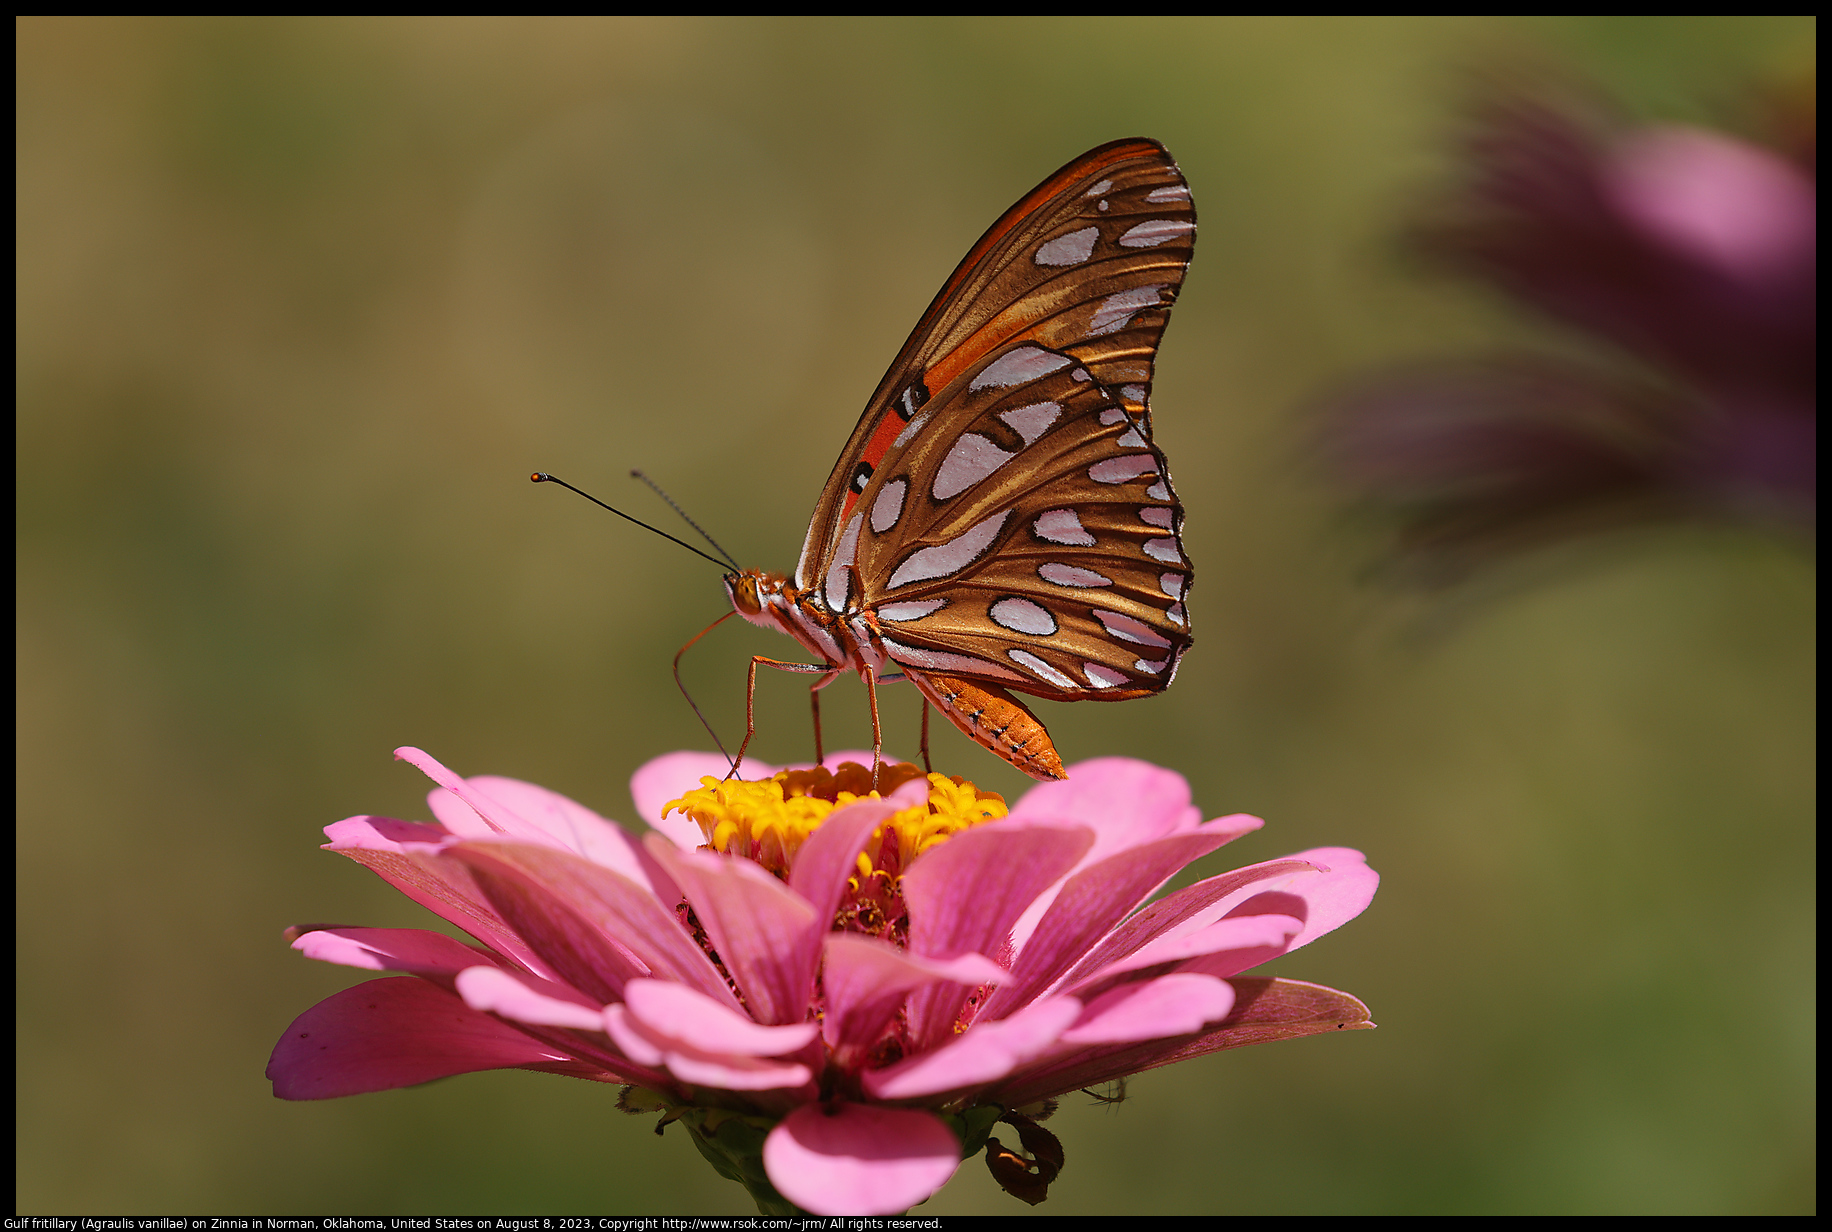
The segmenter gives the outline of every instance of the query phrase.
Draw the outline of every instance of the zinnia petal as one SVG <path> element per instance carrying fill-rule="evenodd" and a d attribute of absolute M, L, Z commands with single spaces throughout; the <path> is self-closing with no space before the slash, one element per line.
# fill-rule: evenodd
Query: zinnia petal
<path fill-rule="evenodd" d="M 820 935 L 828 921 L 817 918 L 810 903 L 754 863 L 709 852 L 682 852 L 655 836 L 649 840 L 650 851 L 682 887 L 711 943 L 757 1019 L 770 1024 L 796 1023 L 804 1017 L 811 995 Z"/>
<path fill-rule="evenodd" d="M 902 878 L 902 892 L 910 912 L 909 950 L 924 957 L 947 958 L 970 952 L 997 958 L 1008 943 L 1010 927 L 1033 900 L 1078 862 L 1095 840 L 1091 830 L 1007 819 L 961 833 L 923 854 Z M 907 1009 L 912 1040 L 920 1047 L 932 1047 L 950 1035 L 966 993 L 952 985 L 932 985 L 913 994 Z"/>
<path fill-rule="evenodd" d="M 771 1182 L 782 1195 L 812 1214 L 829 1216 L 897 1214 L 930 1197 L 949 1181 L 960 1162 L 960 1142 L 936 1116 L 923 1111 L 842 1103 L 806 1106 L 791 1113 L 768 1135 L 762 1156 Z"/>
<path fill-rule="evenodd" d="M 593 1031 L 604 1031 L 602 1008 L 579 996 L 554 995 L 560 989 L 550 984 L 547 990 L 536 989 L 526 980 L 495 967 L 474 966 L 458 974 L 456 981 L 457 992 L 471 1008 L 530 1024 Z"/>
<path fill-rule="evenodd" d="M 447 855 L 470 868 L 487 897 L 559 979 L 604 1004 L 621 999 L 624 982 L 662 973 L 717 997 L 731 998 L 717 971 L 667 910 L 647 889 L 602 866 L 554 847 L 505 842 L 457 844 Z"/>
<path fill-rule="evenodd" d="M 984 1015 L 995 1018 L 1046 990 L 1117 924 L 1183 867 L 1227 842 L 1237 833 L 1227 831 L 1179 834 L 1130 846 L 1096 863 L 1084 863 L 1053 896 L 1035 931 L 1025 940 L 1009 979 L 984 1009 Z"/>
<path fill-rule="evenodd" d="M 364 865 L 415 902 L 530 969 L 549 975 L 551 970 L 491 902 L 468 867 L 444 855 L 459 841 L 442 827 L 373 816 L 357 816 L 326 826 L 326 848 Z"/>
<path fill-rule="evenodd" d="M 813 1022 L 782 1026 L 766 1026 L 682 985 L 655 980 L 637 980 L 626 988 L 629 1015 L 651 1030 L 695 1049 L 737 1055 L 770 1057 L 791 1054 L 812 1040 L 819 1030 Z"/>
<path fill-rule="evenodd" d="M 1086 857 L 1089 861 L 1102 859 L 1116 851 L 1171 834 L 1192 831 L 1202 820 L 1200 811 L 1193 806 L 1187 781 L 1180 775 L 1136 759 L 1107 756 L 1070 765 L 1067 779 L 1035 785 L 1012 809 L 1011 816 L 1088 824 L 1098 836 Z"/>
<path fill-rule="evenodd" d="M 828 935 L 821 981 L 826 1000 L 826 1013 L 822 1022 L 823 1036 L 832 1047 L 849 1055 L 871 1045 L 900 1007 L 909 991 L 943 980 L 970 987 L 999 983 L 1007 972 L 984 956 L 969 953 L 949 960 L 925 959 L 876 940 L 842 933 Z"/>
<path fill-rule="evenodd" d="M 612 1077 L 467 1006 L 457 997 L 417 978 L 401 977 L 368 981 L 333 995 L 299 1016 L 279 1039 L 266 1070 L 277 1097 L 296 1100 L 322 1099 L 415 1085 L 451 1075 L 503 1068 L 535 1068 Z"/>
<path fill-rule="evenodd" d="M 1235 1002 L 1234 991 L 1224 980 L 1197 974 L 1173 974 L 1138 983 L 1121 985 L 1088 1002 L 1077 1022 L 1061 1035 L 1061 1043 L 1075 1045 L 1129 1042 L 1193 1033 L 1226 1017 Z"/>
<path fill-rule="evenodd" d="M 684 850 L 694 850 L 705 842 L 698 825 L 678 812 L 663 816 L 666 805 L 681 794 L 682 786 L 697 783 L 702 776 L 722 778 L 729 772 L 730 762 L 716 754 L 693 752 L 675 752 L 653 759 L 637 770 L 631 779 L 630 788 L 639 819 L 664 835 Z M 773 774 L 775 769 L 748 760 L 745 768 L 752 776 Z"/>
<path fill-rule="evenodd" d="M 713 1000 L 680 985 L 656 981 L 633 981 L 629 987 L 632 1002 L 605 1008 L 604 1027 L 621 1050 L 643 1065 L 662 1065 L 684 1082 L 733 1090 L 774 1090 L 808 1085 L 813 1074 L 799 1062 L 762 1059 L 795 1051 L 812 1040 L 819 1029 L 813 1023 L 778 1027 L 764 1027 Z"/>
<path fill-rule="evenodd" d="M 1302 932 L 1305 922 L 1290 915 L 1265 913 L 1214 920 L 1194 930 L 1178 929 L 1156 938 L 1116 962 L 1092 971 L 1068 986 L 1068 990 L 1079 994 L 1118 975 L 1175 962 L 1187 965 L 1186 960 L 1226 954 L 1226 961 L 1215 964 L 1229 969 L 1210 971 L 1206 964 L 1202 969 L 1210 974 L 1227 975 L 1264 963 L 1290 950 L 1292 938 Z"/>
<path fill-rule="evenodd" d="M 900 1100 L 960 1091 L 994 1082 L 1050 1047 L 1082 1013 L 1082 1003 L 1071 997 L 1056 997 L 1033 1003 L 1004 1020 L 978 1024 L 947 1043 L 892 1066 L 863 1074 L 865 1091 L 877 1099 Z"/>
<path fill-rule="evenodd" d="M 452 989 L 457 973 L 484 961 L 494 963 L 498 960 L 446 935 L 424 930 L 355 928 L 331 928 L 303 931 L 292 941 L 293 948 L 307 958 L 365 969 L 416 975 Z"/>

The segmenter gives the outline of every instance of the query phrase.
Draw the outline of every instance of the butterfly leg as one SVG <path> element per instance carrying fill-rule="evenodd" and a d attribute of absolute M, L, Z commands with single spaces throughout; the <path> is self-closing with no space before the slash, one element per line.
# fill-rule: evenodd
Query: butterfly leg
<path fill-rule="evenodd" d="M 824 764 L 824 753 L 820 713 L 819 692 L 824 681 L 817 681 L 810 689 L 810 697 L 814 738 L 815 766 Z"/>
<path fill-rule="evenodd" d="M 924 767 L 926 773 L 932 773 L 929 744 L 929 726 L 930 706 L 925 696 L 920 703 L 922 708 L 920 750 Z"/>
<path fill-rule="evenodd" d="M 868 670 L 861 673 L 867 689 L 872 724 L 873 750 L 872 783 L 873 789 L 877 790 L 879 783 L 882 739 L 879 710 L 877 701 L 875 672 Z"/>
<path fill-rule="evenodd" d="M 823 678 L 812 686 L 811 694 L 818 697 L 818 691 L 838 676 L 841 669 L 828 664 L 814 664 L 780 661 L 761 656 L 752 656 L 747 683 L 747 728 L 746 735 L 732 764 L 731 776 L 736 777 L 748 746 L 755 734 L 754 698 L 757 670 L 761 664 L 784 671 L 802 674 L 820 674 Z M 816 711 L 817 753 L 819 744 L 818 700 L 815 704 Z"/>

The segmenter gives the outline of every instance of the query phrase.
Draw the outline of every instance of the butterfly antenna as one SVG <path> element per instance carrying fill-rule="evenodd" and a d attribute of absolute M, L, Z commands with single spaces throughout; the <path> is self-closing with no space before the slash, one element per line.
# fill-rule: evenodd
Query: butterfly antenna
<path fill-rule="evenodd" d="M 687 514 L 664 490 L 642 471 L 638 469 L 632 469 L 630 473 L 631 477 L 641 480 L 672 508 L 680 517 L 724 557 L 734 571 L 740 567 L 729 553 Z"/>
<path fill-rule="evenodd" d="M 536 483 L 547 482 L 556 483 L 580 495 L 622 518 L 651 531 L 682 546 L 726 570 L 735 570 L 739 566 L 728 560 L 721 560 L 684 541 L 609 505 L 588 493 L 550 474 L 535 471 L 530 478 Z"/>

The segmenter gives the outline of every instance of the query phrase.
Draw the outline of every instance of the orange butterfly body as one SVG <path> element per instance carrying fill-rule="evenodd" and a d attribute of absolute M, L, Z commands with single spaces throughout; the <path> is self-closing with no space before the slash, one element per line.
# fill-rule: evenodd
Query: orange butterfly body
<path fill-rule="evenodd" d="M 1148 403 L 1156 350 L 1193 251 L 1195 216 L 1190 193 L 1168 151 L 1147 139 L 1102 145 L 1060 169 L 1013 207 L 975 244 L 921 319 L 865 409 L 821 494 L 794 576 L 742 569 L 725 577 L 734 610 L 750 622 L 788 633 L 822 661 L 797 665 L 757 657 L 758 664 L 813 674 L 818 731 L 818 691 L 847 670 L 860 673 L 871 697 L 874 741 L 880 743 L 875 683 L 901 676 L 969 736 L 1039 780 L 1065 776 L 1044 725 L 1012 693 L 1058 700 L 1125 700 L 1167 687 L 1191 639 L 1184 601 L 1193 575 L 1179 537 L 1183 518 L 1163 455 L 1152 442 Z"/>

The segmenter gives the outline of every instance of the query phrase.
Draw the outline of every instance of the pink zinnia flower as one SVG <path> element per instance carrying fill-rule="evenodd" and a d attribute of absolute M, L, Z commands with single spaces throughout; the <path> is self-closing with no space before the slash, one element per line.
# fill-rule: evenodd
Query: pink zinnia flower
<path fill-rule="evenodd" d="M 437 825 L 361 815 L 327 827 L 328 849 L 351 856 L 482 944 L 413 929 L 289 929 L 295 948 L 312 958 L 408 976 L 357 984 L 309 1009 L 282 1035 L 267 1069 L 278 1097 L 310 1100 L 399 1087 L 466 1072 L 515 1066 L 624 1085 L 620 1106 L 681 1122 L 719 1172 L 746 1185 L 765 1212 L 898 1213 L 939 1191 L 965 1156 L 982 1150 L 1004 1187 L 1036 1203 L 1061 1164 L 1060 1146 L 1039 1124 L 1056 1096 L 1171 1062 L 1251 1043 L 1372 1025 L 1356 998 L 1312 984 L 1239 975 L 1335 928 L 1367 907 L 1378 880 L 1357 851 L 1324 848 L 1226 873 L 1147 903 L 1183 866 L 1263 824 L 1243 814 L 1203 822 L 1180 775 L 1126 758 L 1083 762 L 1011 807 L 968 783 L 904 766 L 886 767 L 879 796 L 859 766 L 783 772 L 761 782 L 721 781 L 722 758 L 682 752 L 648 763 L 632 782 L 640 811 L 660 821 L 641 841 L 577 803 L 532 784 L 496 777 L 460 778 L 415 748 L 397 751 L 440 785 L 428 797 Z M 999 1120 L 1015 1126 L 1028 1157 L 988 1136 Z"/>
<path fill-rule="evenodd" d="M 1454 581 L 1491 558 L 1625 524 L 1714 514 L 1810 527 L 1816 506 L 1816 182 L 1813 138 L 1762 144 L 1702 127 L 1597 122 L 1574 108 L 1507 94 L 1481 109 L 1462 159 L 1466 183 L 1415 236 L 1419 250 L 1441 265 L 1490 284 L 1580 342 L 1565 353 L 1517 353 L 1428 362 L 1372 378 L 1331 400 L 1322 445 L 1332 467 L 1369 505 L 1389 512 L 1400 524 L 1400 562 L 1426 582 Z M 1797 130 L 1784 113 L 1777 129 Z"/>

